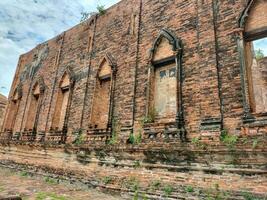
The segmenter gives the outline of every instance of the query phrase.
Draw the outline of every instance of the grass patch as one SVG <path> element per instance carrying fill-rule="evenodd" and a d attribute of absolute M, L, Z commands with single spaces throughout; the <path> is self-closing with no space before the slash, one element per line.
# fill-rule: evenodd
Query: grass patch
<path fill-rule="evenodd" d="M 69 199 L 63 196 L 59 196 L 59 195 L 53 193 L 39 192 L 38 194 L 37 192 L 36 200 L 47 200 L 45 199 L 54 200 L 69 200 Z"/>
<path fill-rule="evenodd" d="M 156 180 L 152 182 L 150 186 L 153 191 L 158 190 L 159 190 L 159 189 L 161 186 L 161 181 L 160 180 Z"/>
<path fill-rule="evenodd" d="M 186 186 L 185 191 L 186 189 L 186 192 L 190 193 L 194 192 L 194 188 L 193 187 L 189 185 L 190 186 Z"/>
<path fill-rule="evenodd" d="M 53 185 L 58 184 L 58 181 L 56 179 L 48 177 L 45 177 L 44 180 L 46 183 Z"/>
<path fill-rule="evenodd" d="M 106 185 L 112 182 L 112 178 L 108 176 L 107 176 L 103 178 L 102 182 Z"/>
<path fill-rule="evenodd" d="M 139 160 L 135 160 L 137 161 L 134 161 L 134 163 L 133 167 L 136 169 L 141 167 L 141 164 Z"/>
<path fill-rule="evenodd" d="M 19 175 L 23 177 L 29 177 L 31 174 L 29 172 L 23 171 L 24 172 L 20 172 Z"/>
<path fill-rule="evenodd" d="M 263 200 L 263 198 L 260 198 L 256 197 L 252 194 L 248 192 L 242 192 L 242 195 L 245 200 Z"/>
<path fill-rule="evenodd" d="M 132 190 L 133 191 L 138 191 L 140 186 L 140 184 L 139 180 L 135 177 L 130 177 L 129 179 L 125 180 L 124 184 L 126 187 L 127 188 Z"/>

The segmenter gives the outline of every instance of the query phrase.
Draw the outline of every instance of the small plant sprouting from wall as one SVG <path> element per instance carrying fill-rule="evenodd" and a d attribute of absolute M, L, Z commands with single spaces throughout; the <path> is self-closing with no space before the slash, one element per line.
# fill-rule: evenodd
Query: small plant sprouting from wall
<path fill-rule="evenodd" d="M 194 192 L 194 188 L 190 185 L 188 185 L 187 187 L 186 185 L 186 189 L 185 187 L 186 192 L 190 193 Z"/>
<path fill-rule="evenodd" d="M 140 183 L 138 179 L 135 177 L 131 177 L 129 178 L 124 181 L 124 186 L 125 184 L 126 188 L 131 189 L 133 191 L 138 191 L 140 187 Z"/>
<path fill-rule="evenodd" d="M 103 5 L 97 5 L 97 8 L 99 15 L 104 15 L 106 12 L 105 6 Z"/>
<path fill-rule="evenodd" d="M 191 143 L 196 146 L 198 146 L 200 143 L 200 138 L 198 137 L 194 137 L 193 139 L 192 137 Z"/>
<path fill-rule="evenodd" d="M 107 142 L 109 145 L 113 145 L 117 143 L 118 141 L 118 132 L 120 129 L 119 122 L 118 124 L 118 120 L 115 116 L 112 121 L 112 133 L 111 137 Z"/>
<path fill-rule="evenodd" d="M 220 141 L 227 146 L 228 149 L 232 151 L 235 149 L 236 144 L 238 141 L 238 136 L 234 135 L 230 135 L 227 130 L 222 130 L 220 136 Z"/>
<path fill-rule="evenodd" d="M 134 135 L 132 132 L 129 136 L 128 142 L 131 144 L 136 144 L 137 145 L 141 143 L 142 141 L 142 134 L 140 130 L 138 134 L 139 135 Z"/>
<path fill-rule="evenodd" d="M 74 141 L 73 142 L 74 145 L 81 145 L 85 143 L 85 135 L 83 135 L 82 130 L 83 129 L 80 129 L 74 133 L 75 137 Z"/>
<path fill-rule="evenodd" d="M 134 163 L 133 167 L 136 169 L 141 167 L 141 164 L 139 160 L 135 160 L 137 161 L 134 161 Z"/>
<path fill-rule="evenodd" d="M 259 139 L 253 139 L 252 149 L 253 148 L 254 150 L 257 146 L 259 141 L 257 140 Z"/>
<path fill-rule="evenodd" d="M 152 182 L 150 186 L 151 190 L 154 191 L 159 190 L 159 189 L 161 186 L 161 181 L 160 180 L 156 180 Z"/>
<path fill-rule="evenodd" d="M 163 189 L 164 195 L 168 197 L 171 195 L 174 190 L 174 188 L 170 185 L 165 185 Z"/>
<path fill-rule="evenodd" d="M 141 122 L 142 126 L 144 126 L 144 124 L 151 123 L 155 122 L 155 119 L 157 115 L 157 112 L 155 108 L 153 109 L 151 109 L 148 114 L 147 116 L 142 117 Z"/>
<path fill-rule="evenodd" d="M 207 144 L 206 144 L 202 142 L 201 141 L 199 137 L 195 137 L 191 139 L 191 142 L 193 145 L 202 149 L 206 149 L 207 148 Z"/>

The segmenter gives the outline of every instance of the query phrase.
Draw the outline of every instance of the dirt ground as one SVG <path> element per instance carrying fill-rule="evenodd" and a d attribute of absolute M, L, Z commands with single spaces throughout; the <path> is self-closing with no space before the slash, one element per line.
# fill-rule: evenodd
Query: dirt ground
<path fill-rule="evenodd" d="M 77 185 L 72 184 L 63 182 L 57 183 L 57 181 L 48 177 L 38 177 L 32 176 L 26 172 L 18 172 L 8 169 L 0 167 L 0 197 L 19 196 L 24 200 L 121 200 L 126 199 L 119 196 L 115 196 L 108 194 L 106 194 L 96 189 L 89 189 L 85 186 Z"/>

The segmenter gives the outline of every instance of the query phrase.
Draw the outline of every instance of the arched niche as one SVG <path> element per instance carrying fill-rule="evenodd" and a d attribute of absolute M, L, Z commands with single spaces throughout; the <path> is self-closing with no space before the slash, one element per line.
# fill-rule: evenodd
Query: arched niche
<path fill-rule="evenodd" d="M 44 82 L 42 77 L 38 77 L 37 80 L 35 80 L 30 92 L 29 104 L 26 121 L 25 127 L 25 131 L 30 131 L 35 132 L 37 131 L 37 127 L 42 100 L 44 94 L 45 88 Z"/>
<path fill-rule="evenodd" d="M 5 131 L 9 131 L 13 132 L 13 130 L 17 115 L 21 100 L 22 96 L 22 86 L 23 85 L 19 84 L 14 91 L 12 97 L 11 95 L 11 100 L 9 102 L 8 112 L 5 120 L 5 124 L 4 127 Z"/>
<path fill-rule="evenodd" d="M 172 31 L 166 29 L 162 29 L 156 39 L 150 51 L 150 55 L 148 75 L 148 87 L 147 91 L 146 114 L 147 119 L 151 122 L 176 125 L 181 137 L 185 137 L 184 119 L 183 112 L 182 87 L 183 80 L 182 75 L 182 43 L 180 39 L 175 36 Z"/>
<path fill-rule="evenodd" d="M 264 49 L 262 48 L 265 43 L 267 43 L 267 1 L 263 0 L 250 0 L 247 6 L 244 10 L 239 20 L 239 27 L 241 28 L 238 37 L 238 44 L 241 62 L 241 71 L 243 98 L 244 114 L 244 118 L 246 122 L 252 119 L 256 116 L 265 115 L 267 112 L 267 70 L 266 72 L 267 64 L 267 47 Z"/>
<path fill-rule="evenodd" d="M 113 99 L 115 79 L 116 65 L 113 58 L 108 54 L 107 53 L 100 63 L 99 66 L 96 77 L 96 81 L 93 99 L 92 111 L 90 121 L 90 127 L 94 129 L 107 129 L 111 127 L 111 120 L 113 113 Z"/>
<path fill-rule="evenodd" d="M 68 69 L 65 71 L 60 79 L 58 86 L 57 98 L 55 108 L 55 110 L 53 114 L 52 125 L 51 129 L 57 131 L 62 132 L 66 132 L 67 128 L 68 111 L 69 111 L 72 93 L 74 85 L 75 80 L 74 79 L 74 74 L 70 68 L 66 68 Z"/>

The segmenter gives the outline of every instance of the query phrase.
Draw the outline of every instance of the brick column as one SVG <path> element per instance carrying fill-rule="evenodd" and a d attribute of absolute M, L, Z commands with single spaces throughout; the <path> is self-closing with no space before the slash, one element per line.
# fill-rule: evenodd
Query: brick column
<path fill-rule="evenodd" d="M 220 90 L 219 92 L 220 80 L 218 70 L 218 63 L 216 29 L 216 8 L 215 10 L 216 4 L 213 0 L 209 0 L 205 1 L 201 0 L 197 1 L 198 5 L 198 25 L 199 45 L 198 49 L 199 59 L 199 85 L 200 97 L 201 101 L 200 104 L 200 114 L 201 120 L 200 129 L 202 135 L 213 135 L 212 131 L 218 132 L 221 128 L 221 122 L 222 118 L 221 109 Z"/>

